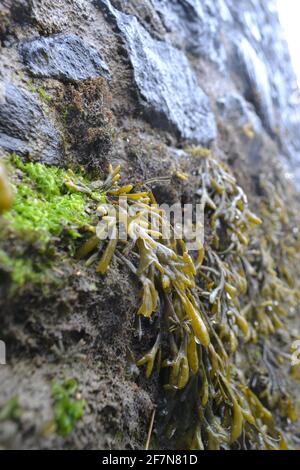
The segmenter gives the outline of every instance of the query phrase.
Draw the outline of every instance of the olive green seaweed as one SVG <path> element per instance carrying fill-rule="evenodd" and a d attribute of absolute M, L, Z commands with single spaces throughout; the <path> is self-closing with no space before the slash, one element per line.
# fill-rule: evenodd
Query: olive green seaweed
<path fill-rule="evenodd" d="M 14 156 L 12 163 L 21 174 L 12 181 L 15 195 L 13 207 L 2 217 L 10 230 L 22 237 L 46 247 L 64 234 L 75 240 L 85 234 L 83 242 L 77 241 L 77 259 L 86 258 L 86 266 L 94 265 L 99 275 L 105 275 L 114 259 L 128 267 L 141 284 L 141 298 L 138 314 L 143 335 L 142 325 L 148 321 L 153 331 L 153 346 L 137 360 L 137 365 L 145 368 L 146 378 L 158 373 L 163 387 L 163 398 L 159 404 L 154 437 L 169 447 L 192 449 L 284 449 L 288 447 L 285 434 L 278 424 L 278 414 L 291 422 L 299 418 L 285 375 L 279 381 L 277 372 L 290 358 L 289 352 L 275 348 L 281 331 L 285 333 L 285 342 L 291 344 L 298 334 L 289 328 L 288 321 L 296 315 L 299 301 L 299 288 L 296 278 L 300 250 L 299 219 L 281 180 L 271 183 L 263 174 L 259 180 L 260 190 L 255 215 L 245 193 L 228 167 L 217 159 L 210 150 L 193 146 L 186 154 L 194 164 L 195 200 L 202 206 L 205 216 L 205 237 L 194 252 L 189 252 L 184 239 L 176 237 L 174 228 L 148 188 L 136 191 L 133 184 L 120 185 L 120 167 L 110 167 L 105 181 L 91 181 L 78 173 L 34 163 L 23 163 Z M 52 385 L 56 430 L 64 436 L 68 435 L 83 412 L 84 402 L 75 400 L 76 382 Z M 239 364 L 240 357 L 249 358 L 253 350 L 253 361 L 264 366 L 264 380 L 259 388 L 255 387 L 247 374 L 247 367 Z M 32 271 L 29 260 L 17 265 L 0 250 L 0 265 L 11 265 L 15 282 L 23 283 Z M 119 237 L 125 220 L 128 237 L 127 243 Z M 112 217 L 108 203 L 119 208 Z M 115 235 L 107 240 L 103 236 L 109 230 Z"/>
<path fill-rule="evenodd" d="M 278 240 L 268 240 L 271 220 L 264 226 L 261 219 L 251 211 L 246 195 L 226 165 L 218 161 L 209 151 L 193 149 L 190 158 L 199 157 L 198 173 L 199 187 L 196 194 L 205 211 L 207 222 L 204 246 L 200 242 L 196 255 L 188 252 L 184 240 L 175 239 L 173 227 L 169 227 L 171 235 L 167 239 L 162 236 L 164 226 L 169 224 L 163 211 L 158 208 L 152 193 L 148 191 L 135 192 L 132 185 L 119 186 L 119 167 L 109 169 L 110 187 L 106 187 L 107 201 L 117 205 L 119 195 L 126 199 L 127 229 L 130 239 L 127 244 L 118 241 L 118 232 L 121 226 L 123 205 L 115 219 L 109 215 L 105 203 L 97 207 L 98 225 L 93 234 L 78 251 L 78 258 L 89 256 L 89 264 L 95 262 L 97 273 L 105 274 L 114 256 L 128 267 L 140 281 L 142 288 L 142 297 L 138 315 L 148 318 L 153 317 L 153 331 L 157 331 L 154 346 L 137 361 L 138 366 L 145 366 L 148 379 L 155 370 L 159 371 L 164 384 L 165 398 L 161 405 L 159 414 L 162 418 L 157 430 L 161 438 L 170 441 L 168 445 L 192 449 L 283 449 L 287 447 L 283 433 L 276 428 L 272 410 L 278 401 L 288 419 L 298 418 L 286 388 L 282 386 L 275 402 L 270 402 L 272 387 L 264 393 L 256 394 L 244 373 L 236 365 L 235 356 L 238 350 L 247 350 L 247 345 L 261 350 L 270 375 L 270 385 L 274 379 L 275 355 L 268 361 L 265 354 L 272 352 L 268 342 L 269 337 L 285 327 L 285 308 L 295 306 L 299 297 L 296 289 L 287 284 L 288 269 L 284 262 L 278 271 L 275 267 L 280 261 L 269 252 L 273 247 L 278 254 Z M 101 235 L 107 224 L 114 228 L 116 237 L 107 241 L 104 247 Z M 282 232 L 284 223 L 289 224 L 288 220 L 277 220 L 283 215 L 271 208 L 271 216 Z M 268 192 L 261 200 L 262 207 L 274 197 Z M 291 251 L 295 255 L 300 240 L 294 237 Z M 75 177 L 71 184 L 80 189 Z M 261 210 L 262 215 L 268 218 L 266 211 Z M 136 256 L 129 256 L 134 251 Z"/>

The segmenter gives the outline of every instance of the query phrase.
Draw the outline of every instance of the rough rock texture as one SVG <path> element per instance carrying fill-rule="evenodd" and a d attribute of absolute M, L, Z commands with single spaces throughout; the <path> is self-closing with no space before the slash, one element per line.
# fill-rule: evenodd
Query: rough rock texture
<path fill-rule="evenodd" d="M 255 204 L 255 191 L 258 174 L 265 174 L 269 179 L 274 162 L 300 185 L 300 118 L 299 93 L 273 0 L 3 0 L 0 8 L 0 149 L 51 164 L 83 166 L 94 172 L 105 169 L 108 161 L 114 165 L 121 164 L 124 181 L 135 182 L 148 180 L 157 200 L 162 203 L 189 202 L 198 188 L 175 177 L 178 172 L 190 171 L 190 163 L 184 148 L 192 142 L 210 145 L 216 156 L 229 164 Z M 137 332 L 135 314 L 140 299 L 139 287 L 127 269 L 115 262 L 105 279 L 97 276 L 82 263 L 63 259 L 58 271 L 64 284 L 45 294 L 28 285 L 10 298 L 2 276 L 0 286 L 0 338 L 7 343 L 7 366 L 0 366 L 1 406 L 13 396 L 18 396 L 24 414 L 15 422 L 0 423 L 0 446 L 7 448 L 144 448 L 152 411 L 161 391 L 156 374 L 149 382 L 130 360 L 133 351 L 140 355 L 141 344 Z M 87 413 L 67 440 L 45 431 L 53 413 L 50 389 L 52 379 L 74 376 L 79 382 L 79 391 L 87 401 Z M 143 324 L 143 350 L 154 342 L 149 328 Z M 299 448 L 299 429 L 292 433 L 292 447 Z M 111 80 L 97 77 L 108 77 L 108 66 Z"/>
<path fill-rule="evenodd" d="M 222 1 L 218 2 L 203 2 L 199 0 L 172 1 L 162 0 L 153 0 L 153 4 L 156 10 L 158 15 L 161 19 L 171 41 L 176 45 L 182 48 L 196 57 L 205 57 L 214 63 L 221 69 L 225 69 L 226 52 L 219 29 L 220 23 L 219 18 L 221 17 L 226 20 L 229 13 L 225 3 Z"/>
<path fill-rule="evenodd" d="M 146 16 L 136 2 L 114 2 L 122 11 L 135 15 L 142 24 L 156 36 L 168 43 L 180 48 L 200 59 L 198 63 L 209 67 L 209 62 L 215 66 L 211 76 L 215 76 L 216 68 L 219 72 L 216 80 L 234 81 L 242 96 L 253 105 L 268 133 L 276 139 L 291 166 L 294 176 L 298 178 L 299 165 L 298 156 L 300 141 L 296 131 L 299 121 L 299 103 L 295 79 L 281 30 L 278 26 L 276 7 L 272 2 L 243 1 L 239 2 L 220 0 L 216 1 L 162 0 L 155 0 L 145 3 L 148 7 Z M 103 4 L 110 1 L 99 1 Z"/>
<path fill-rule="evenodd" d="M 58 34 L 50 37 L 34 39 L 23 44 L 20 49 L 23 60 L 25 64 L 33 75 L 39 77 L 54 78 L 66 81 L 78 81 L 101 76 L 105 78 L 109 78 L 109 71 L 107 66 L 95 48 L 82 41 L 78 36 L 71 34 L 66 35 L 62 34 Z"/>
<path fill-rule="evenodd" d="M 0 82 L 0 147 L 9 152 L 15 152 L 22 155 L 36 157 L 41 161 L 48 164 L 57 164 L 60 160 L 60 137 L 58 132 L 49 121 L 44 114 L 39 102 L 34 95 L 21 87 L 17 87 L 11 83 Z"/>
<path fill-rule="evenodd" d="M 196 76 L 192 70 L 186 57 L 181 51 L 164 42 L 153 39 L 134 16 L 122 14 L 112 7 L 109 1 L 100 1 L 100 5 L 107 7 L 109 14 L 115 21 L 124 39 L 133 69 L 135 82 L 139 91 L 146 113 L 155 126 L 177 131 L 182 138 L 208 145 L 216 136 L 216 129 L 215 120 L 211 110 L 208 98 L 198 84 Z"/>

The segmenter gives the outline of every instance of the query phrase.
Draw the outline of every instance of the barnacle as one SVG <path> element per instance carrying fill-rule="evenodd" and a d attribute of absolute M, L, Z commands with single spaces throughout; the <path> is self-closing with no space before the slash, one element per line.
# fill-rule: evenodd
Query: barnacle
<path fill-rule="evenodd" d="M 163 381 L 166 397 L 161 414 L 164 418 L 162 426 L 164 438 L 170 438 L 175 445 L 193 449 L 248 448 L 267 449 L 286 448 L 284 436 L 277 431 L 270 409 L 279 399 L 281 414 L 291 419 L 297 417 L 288 394 L 278 392 L 274 401 L 274 388 L 268 384 L 265 389 L 256 393 L 243 372 L 235 366 L 234 353 L 246 343 L 262 349 L 267 376 L 276 381 L 273 369 L 277 360 L 268 352 L 267 337 L 285 326 L 286 309 L 295 309 L 299 299 L 287 259 L 293 258 L 300 246 L 298 239 L 282 228 L 290 223 L 290 217 L 278 192 L 264 182 L 266 196 L 261 198 L 260 218 L 250 210 L 247 197 L 226 165 L 214 158 L 210 150 L 195 147 L 188 150 L 190 156 L 199 156 L 197 173 L 199 185 L 196 195 L 205 214 L 206 228 L 204 244 L 199 243 L 197 252 L 189 252 L 183 238 L 178 238 L 175 230 L 163 211 L 158 207 L 151 191 L 135 191 L 133 185 L 120 186 L 119 167 L 110 167 L 107 179 L 97 184 L 97 190 L 106 194 L 106 200 L 99 204 L 96 213 L 98 223 L 85 243 L 78 251 L 78 258 L 93 254 L 89 259 L 96 264 L 96 269 L 101 275 L 106 272 L 114 256 L 131 270 L 140 282 L 142 292 L 138 315 L 152 319 L 158 334 L 154 346 L 137 361 L 138 366 L 146 366 L 146 376 L 150 378 L 156 361 Z M 93 188 L 83 186 L 70 175 L 65 183 L 70 187 L 93 195 Z M 111 215 L 107 202 L 117 210 Z M 125 230 L 129 239 L 121 237 Z M 255 236 L 254 232 L 259 234 L 259 245 Z M 103 235 L 111 233 L 107 240 Z"/>

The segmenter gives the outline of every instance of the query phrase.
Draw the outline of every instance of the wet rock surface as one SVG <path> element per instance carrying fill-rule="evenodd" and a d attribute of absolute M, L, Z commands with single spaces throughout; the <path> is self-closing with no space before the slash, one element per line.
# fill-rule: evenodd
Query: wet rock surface
<path fill-rule="evenodd" d="M 124 14 L 116 10 L 109 1 L 101 0 L 100 5 L 106 7 L 110 17 L 116 24 L 125 42 L 133 69 L 134 78 L 147 116 L 154 125 L 166 129 L 174 130 L 184 139 L 195 141 L 208 145 L 216 136 L 216 129 L 214 117 L 211 110 L 208 98 L 198 84 L 196 76 L 192 70 L 187 59 L 184 54 L 167 43 L 153 39 L 134 16 Z"/>
<path fill-rule="evenodd" d="M 218 2 L 212 2 L 196 0 L 183 0 L 185 1 L 176 0 L 170 2 L 166 0 L 151 0 L 154 6 L 163 23 L 170 40 L 196 57 L 203 57 L 207 58 L 224 70 L 224 64 L 226 59 L 224 46 L 221 40 L 221 37 L 218 31 L 219 25 L 219 7 Z"/>
<path fill-rule="evenodd" d="M 228 0 L 206 1 L 174 0 L 149 0 L 142 3 L 137 1 L 99 0 L 95 2 L 113 19 L 122 37 L 133 68 L 135 83 L 146 104 L 154 114 L 156 123 L 162 126 L 163 120 L 174 124 L 184 138 L 192 138 L 196 135 L 193 129 L 194 121 L 198 121 L 203 129 L 203 135 L 197 135 L 196 139 L 214 134 L 212 121 L 204 106 L 205 112 L 197 105 L 199 117 L 187 100 L 179 101 L 178 96 L 184 96 L 188 89 L 187 82 L 192 83 L 189 76 L 185 80 L 180 71 L 197 69 L 199 62 L 204 73 L 206 66 L 211 72 L 216 84 L 212 86 L 210 101 L 211 105 L 220 98 L 218 88 L 222 89 L 225 83 L 234 83 L 241 96 L 253 106 L 257 115 L 270 137 L 278 142 L 285 165 L 298 174 L 300 164 L 298 155 L 300 146 L 300 133 L 294 131 L 300 127 L 300 103 L 295 76 L 291 64 L 286 43 L 279 23 L 275 2 L 271 0 L 264 2 L 243 0 L 239 2 Z M 198 74 L 198 84 L 211 87 L 209 74 Z M 148 64 L 148 69 L 144 76 L 141 63 L 144 63 L 144 72 Z M 194 111 L 185 114 L 185 106 Z M 176 116 L 176 120 L 169 111 L 170 106 Z M 190 99 L 195 104 L 195 92 Z M 171 87 L 175 92 L 166 93 Z M 184 114 L 186 119 L 179 119 Z M 188 57 L 188 68 L 185 62 Z M 157 114 L 158 108 L 162 114 Z M 155 85 L 158 80 L 159 86 Z"/>
<path fill-rule="evenodd" d="M 274 114 L 272 101 L 271 88 L 268 76 L 267 68 L 264 62 L 258 55 L 247 39 L 241 37 L 240 40 L 236 45 L 237 49 L 237 56 L 236 60 L 237 68 L 237 72 L 244 77 L 243 82 L 245 84 L 243 92 L 244 96 L 249 102 L 254 104 L 257 113 L 260 117 L 266 128 L 271 133 L 274 129 Z"/>
<path fill-rule="evenodd" d="M 48 37 L 38 38 L 23 43 L 19 49 L 25 64 L 33 75 L 39 77 L 50 77 L 65 81 L 69 81 L 74 82 L 100 76 L 109 79 L 109 71 L 108 67 L 97 51 L 93 46 L 86 43 L 79 37 L 73 34 L 59 34 Z"/>
<path fill-rule="evenodd" d="M 20 155 L 34 157 L 47 164 L 56 164 L 60 162 L 61 156 L 61 148 L 59 132 L 57 131 L 46 117 L 37 99 L 34 95 L 23 88 L 7 82 L 0 82 L 0 148 L 10 152 L 15 152 Z"/>

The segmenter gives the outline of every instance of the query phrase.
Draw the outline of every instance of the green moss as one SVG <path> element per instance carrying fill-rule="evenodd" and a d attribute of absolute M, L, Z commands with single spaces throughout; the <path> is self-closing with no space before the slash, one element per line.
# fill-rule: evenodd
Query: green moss
<path fill-rule="evenodd" d="M 37 163 L 30 163 L 24 164 L 18 159 L 13 160 L 18 169 L 22 171 L 22 180 L 17 182 L 14 187 L 16 193 L 14 203 L 12 209 L 4 215 L 3 219 L 8 222 L 11 229 L 24 237 L 33 241 L 35 240 L 44 245 L 48 243 L 52 237 L 60 236 L 64 230 L 73 238 L 80 237 L 78 229 L 90 222 L 90 216 L 86 211 L 86 207 L 87 199 L 86 195 L 79 193 L 73 194 L 66 191 L 64 184 L 65 171 L 56 167 L 50 167 Z"/>
<path fill-rule="evenodd" d="M 41 266 L 39 270 L 34 267 L 31 259 L 27 259 L 23 257 L 10 257 L 7 253 L 0 249 L 0 265 L 1 269 L 9 273 L 10 273 L 11 279 L 15 287 L 19 287 L 23 286 L 26 282 L 39 283 L 43 279 L 44 275 L 44 271 L 47 267 Z"/>
<path fill-rule="evenodd" d="M 82 418 L 85 406 L 85 400 L 76 398 L 77 383 L 75 379 L 67 379 L 62 382 L 57 381 L 52 384 L 52 396 L 54 403 L 54 417 L 57 433 L 66 438 L 73 430 L 78 420 Z"/>
<path fill-rule="evenodd" d="M 49 263 L 41 260 L 36 260 L 36 255 L 45 257 L 50 248 L 62 240 L 66 235 L 71 241 L 81 237 L 80 230 L 91 223 L 92 217 L 88 211 L 88 204 L 96 204 L 88 194 L 78 192 L 74 193 L 65 185 L 65 179 L 68 173 L 66 170 L 37 163 L 23 163 L 17 156 L 13 155 L 10 160 L 9 167 L 11 183 L 14 191 L 14 200 L 12 208 L 1 217 L 1 232 L 2 240 L 0 254 L 0 267 L 10 273 L 12 281 L 16 286 L 22 286 L 26 281 L 35 283 L 41 281 L 41 272 L 49 267 Z M 97 196 L 97 200 L 104 200 L 105 196 L 101 192 Z M 15 240 L 9 247 L 6 241 L 11 237 Z M 79 181 L 85 183 L 86 177 L 78 176 Z M 29 256 L 27 255 L 28 247 L 31 247 Z"/>

